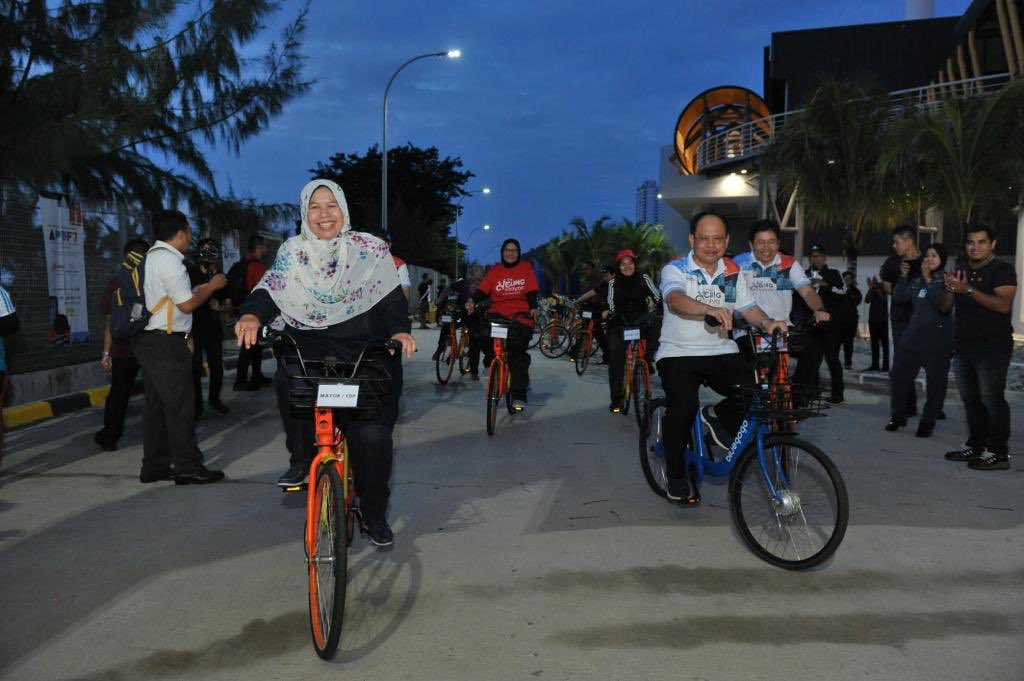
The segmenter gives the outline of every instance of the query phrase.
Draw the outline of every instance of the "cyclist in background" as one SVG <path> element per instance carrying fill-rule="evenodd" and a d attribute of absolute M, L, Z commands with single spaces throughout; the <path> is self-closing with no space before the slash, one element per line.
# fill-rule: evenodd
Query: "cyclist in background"
<path fill-rule="evenodd" d="M 598 320 L 605 309 L 605 302 L 607 298 L 608 283 L 614 275 L 614 268 L 609 267 L 603 268 L 601 272 L 597 273 L 593 262 L 588 261 L 583 263 L 582 272 L 587 287 L 576 301 L 576 305 L 583 311 L 589 311 L 594 315 L 593 319 Z M 601 351 L 602 357 L 596 364 L 605 364 L 609 354 L 609 347 L 604 328 L 599 322 L 595 321 L 593 332 L 593 336 Z M 582 333 L 568 353 L 569 357 L 574 359 L 582 338 Z"/>
<path fill-rule="evenodd" d="M 510 393 L 515 411 L 521 411 L 526 408 L 530 360 L 528 349 L 538 311 L 538 294 L 539 288 L 531 263 L 520 259 L 521 247 L 516 239 L 507 239 L 501 246 L 501 262 L 488 270 L 477 289 L 466 304 L 466 309 L 472 314 L 475 310 L 475 305 L 487 298 L 491 299 L 490 313 L 518 322 L 511 325 L 506 344 L 511 381 Z M 493 346 L 484 343 L 485 366 L 489 366 L 493 353 Z"/>
<path fill-rule="evenodd" d="M 739 356 L 737 344 L 729 338 L 734 310 L 751 324 L 768 333 L 787 328 L 786 322 L 772 320 L 754 301 L 745 275 L 733 261 L 723 257 L 729 242 L 728 226 L 724 217 L 711 212 L 702 212 L 691 218 L 689 240 L 691 248 L 689 255 L 672 261 L 661 270 L 660 287 L 664 305 L 664 315 L 657 358 L 657 367 L 666 394 L 667 408 L 663 437 L 666 448 L 667 495 L 670 500 L 697 503 L 698 495 L 690 490 L 683 454 L 690 428 L 698 411 L 700 385 L 704 383 L 726 398 L 706 414 L 708 433 L 716 444 L 726 449 L 743 421 L 742 405 L 732 391 L 735 385 L 752 385 L 753 379 L 746 362 Z M 706 324 L 705 317 L 712 318 L 719 323 L 713 327 Z"/>
<path fill-rule="evenodd" d="M 622 330 L 624 326 L 640 326 L 642 335 L 649 339 L 648 352 L 653 356 L 656 335 L 651 339 L 651 324 L 640 324 L 648 313 L 652 303 L 661 303 L 661 295 L 653 281 L 645 274 L 637 272 L 635 253 L 627 248 L 616 254 L 617 272 L 609 283 L 606 299 L 608 309 L 601 314 L 609 321 L 608 345 L 609 383 L 611 401 L 609 409 L 613 413 L 619 413 L 622 407 L 624 370 L 626 343 L 623 339 Z"/>
<path fill-rule="evenodd" d="M 468 357 L 471 377 L 477 381 L 479 377 L 479 360 L 482 337 L 479 312 L 469 314 L 464 307 L 479 285 L 484 274 L 484 268 L 477 263 L 468 267 L 466 276 L 455 281 L 441 290 L 438 296 L 438 320 L 443 312 L 451 315 L 454 323 L 467 326 L 469 330 L 469 340 Z M 435 352 L 431 360 L 436 360 L 443 348 L 444 343 L 449 335 L 449 323 L 442 323 Z"/>

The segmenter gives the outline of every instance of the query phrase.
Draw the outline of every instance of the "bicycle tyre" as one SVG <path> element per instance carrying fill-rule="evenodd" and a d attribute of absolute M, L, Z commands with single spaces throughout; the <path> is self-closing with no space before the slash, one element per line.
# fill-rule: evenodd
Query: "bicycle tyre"
<path fill-rule="evenodd" d="M 778 504 L 771 498 L 760 463 L 755 442 L 748 446 L 738 460 L 729 481 L 731 513 L 744 542 L 761 559 L 782 569 L 799 570 L 815 567 L 833 555 L 843 538 L 848 525 L 849 503 L 845 484 L 834 463 L 816 446 L 801 439 L 781 434 L 765 436 L 764 445 L 771 482 L 791 503 Z M 777 450 L 778 459 L 768 450 Z"/>
<path fill-rule="evenodd" d="M 592 334 L 585 334 L 581 346 L 578 350 L 574 361 L 576 373 L 580 376 L 584 374 L 589 364 L 590 358 L 593 353 L 592 348 Z"/>
<path fill-rule="evenodd" d="M 667 406 L 666 401 L 660 397 L 648 402 L 646 411 L 642 417 L 639 435 L 639 455 L 641 468 L 645 479 L 654 493 L 663 498 L 667 497 L 667 475 L 665 471 L 664 450 L 662 435 L 662 423 L 665 417 Z"/>
<path fill-rule="evenodd" d="M 552 359 L 557 358 L 564 354 L 566 350 L 566 341 L 569 335 L 568 331 L 565 326 L 559 323 L 552 322 L 545 327 L 541 332 L 538 344 L 539 349 L 544 356 Z"/>
<path fill-rule="evenodd" d="M 332 659 L 336 653 L 343 625 L 346 595 L 347 577 L 348 543 L 347 514 L 340 475 L 333 465 L 320 466 L 317 476 L 314 504 L 318 511 L 318 530 L 315 534 L 315 544 L 309 547 L 308 572 L 309 610 L 312 638 L 317 655 L 324 660 Z"/>
<path fill-rule="evenodd" d="M 635 368 L 633 374 L 633 379 L 631 388 L 635 417 L 638 427 L 641 427 L 641 423 L 643 415 L 643 409 L 647 401 L 647 395 L 642 391 L 646 389 L 646 384 L 642 379 L 644 368 L 641 364 Z"/>
<path fill-rule="evenodd" d="M 470 372 L 468 343 L 469 344 L 468 338 L 465 334 L 461 334 L 459 339 L 458 352 L 458 363 L 460 374 L 463 375 Z"/>
<path fill-rule="evenodd" d="M 624 393 L 621 405 L 621 412 L 624 416 L 629 414 L 631 404 L 633 400 L 633 394 L 632 392 L 634 379 L 637 372 L 633 371 L 633 377 L 630 377 L 629 366 L 627 363 L 625 370 L 625 374 L 623 384 Z"/>
<path fill-rule="evenodd" d="M 446 337 L 443 343 L 442 348 L 435 361 L 435 369 L 438 382 L 442 385 L 447 384 L 451 377 L 455 363 L 454 350 L 451 343 L 450 337 Z"/>
<path fill-rule="evenodd" d="M 497 361 L 492 361 L 488 373 L 488 377 L 486 397 L 486 424 L 487 434 L 491 437 L 494 433 L 496 420 L 498 393 L 499 388 L 498 381 Z"/>

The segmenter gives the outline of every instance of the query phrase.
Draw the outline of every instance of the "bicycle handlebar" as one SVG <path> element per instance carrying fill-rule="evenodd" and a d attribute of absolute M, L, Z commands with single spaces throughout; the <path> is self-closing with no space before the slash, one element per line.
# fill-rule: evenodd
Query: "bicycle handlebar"
<path fill-rule="evenodd" d="M 395 339 L 372 339 L 364 342 L 355 361 L 344 363 L 353 365 L 353 375 L 357 373 L 367 353 L 387 352 L 393 355 L 401 351 L 403 345 Z M 265 325 L 260 328 L 258 335 L 260 340 L 270 343 L 274 343 L 287 340 L 295 350 L 300 365 L 304 374 L 308 374 L 306 362 L 299 345 L 294 336 L 288 331 L 275 329 Z"/>

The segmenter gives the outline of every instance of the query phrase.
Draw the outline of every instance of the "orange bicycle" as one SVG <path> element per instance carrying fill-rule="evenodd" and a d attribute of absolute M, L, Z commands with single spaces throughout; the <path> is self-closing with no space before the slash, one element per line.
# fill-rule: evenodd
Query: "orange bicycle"
<path fill-rule="evenodd" d="M 626 346 L 624 371 L 623 398 L 621 405 L 621 413 L 628 415 L 632 403 L 638 427 L 642 427 L 643 416 L 653 396 L 650 365 L 647 360 L 647 342 L 642 333 L 642 327 L 653 320 L 648 316 L 634 324 L 621 329 Z"/>
<path fill-rule="evenodd" d="M 579 340 L 575 346 L 576 348 L 574 360 L 576 373 L 581 376 L 586 370 L 589 364 L 590 359 L 596 350 L 594 346 L 594 332 L 595 324 L 601 323 L 594 318 L 592 310 L 585 310 L 580 312 L 581 323 Z"/>
<path fill-rule="evenodd" d="M 469 361 L 470 330 L 464 320 L 457 321 L 451 314 L 442 314 L 439 321 L 448 326 L 440 351 L 435 360 L 435 369 L 438 382 L 442 385 L 447 384 L 451 377 L 456 363 L 459 367 L 460 376 L 470 372 Z"/>
<path fill-rule="evenodd" d="M 348 552 L 357 522 L 361 533 L 366 532 L 355 496 L 354 477 L 343 429 L 335 420 L 335 410 L 344 410 L 363 415 L 373 414 L 379 409 L 381 398 L 389 393 L 391 377 L 383 366 L 371 358 L 374 352 L 399 352 L 402 346 L 394 340 L 367 342 L 355 362 L 341 362 L 331 356 L 321 360 L 304 359 L 291 334 L 263 329 L 262 339 L 281 344 L 287 340 L 295 351 L 282 356 L 289 381 L 290 408 L 295 415 L 308 416 L 311 411 L 315 426 L 316 454 L 311 463 L 308 478 L 311 483 L 282 488 L 286 492 L 307 491 L 304 538 L 307 571 L 309 618 L 315 652 L 323 659 L 332 659 L 337 651 L 344 620 L 347 585 Z"/>
<path fill-rule="evenodd" d="M 490 333 L 493 343 L 493 354 L 488 373 L 486 399 L 486 427 L 489 437 L 494 434 L 499 401 L 504 397 L 506 406 L 509 413 L 514 415 L 517 411 L 513 404 L 511 392 L 511 373 L 508 363 L 506 344 L 510 329 L 519 322 L 495 315 L 491 315 L 487 318 L 490 322 Z M 521 312 L 517 316 L 529 317 Z"/>

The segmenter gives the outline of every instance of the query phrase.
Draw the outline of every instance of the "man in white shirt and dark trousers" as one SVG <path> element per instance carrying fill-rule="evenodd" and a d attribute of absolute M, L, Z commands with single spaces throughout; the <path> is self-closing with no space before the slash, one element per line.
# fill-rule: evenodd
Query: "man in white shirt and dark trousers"
<path fill-rule="evenodd" d="M 177 211 L 161 211 L 155 218 L 154 232 L 157 240 L 149 250 L 144 263 L 144 291 L 147 308 L 155 311 L 144 331 L 132 337 L 132 350 L 144 374 L 145 402 L 143 421 L 143 459 L 140 475 L 142 484 L 172 479 L 177 484 L 207 484 L 223 479 L 223 472 L 208 470 L 203 464 L 195 432 L 195 402 L 193 393 L 191 343 L 192 311 L 204 304 L 214 292 L 226 286 L 227 280 L 223 274 L 215 274 L 208 283 L 192 289 L 183 259 L 191 240 L 191 228 L 185 215 Z"/>
<path fill-rule="evenodd" d="M 735 385 L 753 385 L 753 374 L 739 354 L 737 345 L 729 336 L 735 311 L 751 324 L 769 333 L 776 329 L 786 330 L 786 322 L 773 320 L 755 304 L 746 277 L 737 265 L 724 256 L 729 240 L 726 219 L 714 213 L 702 212 L 691 218 L 689 241 L 692 250 L 687 257 L 674 260 L 661 270 L 660 287 L 665 311 L 656 363 L 668 402 L 663 435 L 666 453 L 667 492 L 670 500 L 696 504 L 701 500 L 699 490 L 691 490 L 686 474 L 683 452 L 698 411 L 700 385 L 704 383 L 726 398 L 702 415 L 712 440 L 721 447 L 728 448 L 744 417 L 741 403 L 735 393 Z M 718 326 L 709 326 L 705 317 L 716 319 Z"/>

